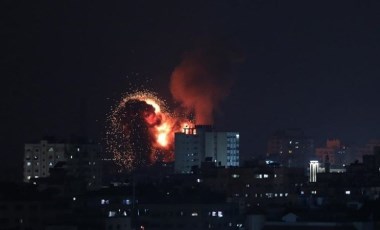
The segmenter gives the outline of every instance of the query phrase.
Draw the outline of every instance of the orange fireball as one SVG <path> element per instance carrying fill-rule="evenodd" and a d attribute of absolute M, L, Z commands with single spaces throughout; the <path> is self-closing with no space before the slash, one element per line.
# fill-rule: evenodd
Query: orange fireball
<path fill-rule="evenodd" d="M 108 141 L 110 150 L 118 161 L 120 165 L 130 169 L 136 167 L 135 165 L 142 165 L 135 162 L 141 155 L 148 154 L 149 158 L 146 163 L 151 164 L 157 161 L 169 162 L 174 161 L 174 134 L 181 131 L 193 123 L 184 118 L 179 117 L 169 113 L 163 101 L 152 93 L 148 92 L 138 92 L 136 93 L 125 96 L 112 113 L 110 117 L 111 123 L 111 128 L 110 137 Z M 132 101 L 138 101 L 144 110 L 140 111 L 136 111 L 132 112 L 132 115 L 140 114 L 145 124 L 137 127 L 147 130 L 149 136 L 148 140 L 150 140 L 149 153 L 136 153 L 136 146 L 139 143 L 134 143 L 130 133 L 128 129 L 131 125 L 121 124 L 128 121 L 118 118 L 123 116 L 125 105 Z M 120 127 L 127 127 L 127 129 L 120 129 Z M 147 151 L 145 147 L 143 151 Z"/>

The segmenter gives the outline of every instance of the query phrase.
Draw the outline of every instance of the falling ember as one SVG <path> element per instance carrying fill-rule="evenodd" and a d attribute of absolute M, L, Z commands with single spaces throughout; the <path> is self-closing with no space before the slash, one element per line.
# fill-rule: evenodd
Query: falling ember
<path fill-rule="evenodd" d="M 125 168 L 130 170 L 137 167 L 151 164 L 158 161 L 170 162 L 174 160 L 174 133 L 182 130 L 191 124 L 187 119 L 172 115 L 166 107 L 164 102 L 151 92 L 144 91 L 131 94 L 125 96 L 112 112 L 108 118 L 109 122 L 107 137 L 108 151 L 112 152 L 118 163 Z"/>

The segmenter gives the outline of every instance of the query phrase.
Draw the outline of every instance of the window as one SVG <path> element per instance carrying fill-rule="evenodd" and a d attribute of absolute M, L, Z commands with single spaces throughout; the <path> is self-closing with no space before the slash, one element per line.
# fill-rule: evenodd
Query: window
<path fill-rule="evenodd" d="M 123 202 L 124 205 L 131 205 L 131 200 L 127 199 L 124 199 Z"/>
<path fill-rule="evenodd" d="M 232 178 L 239 178 L 241 176 L 238 174 L 232 174 Z"/>
<path fill-rule="evenodd" d="M 114 217 L 116 214 L 116 212 L 114 211 L 109 211 L 109 213 L 108 217 Z"/>
<path fill-rule="evenodd" d="M 102 206 L 103 205 L 109 204 L 109 200 L 103 199 L 101 201 Z"/>

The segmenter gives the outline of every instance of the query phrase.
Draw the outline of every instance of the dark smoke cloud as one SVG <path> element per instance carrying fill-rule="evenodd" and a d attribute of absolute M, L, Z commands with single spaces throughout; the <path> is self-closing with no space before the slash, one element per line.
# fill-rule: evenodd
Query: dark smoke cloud
<path fill-rule="evenodd" d="M 233 78 L 231 72 L 232 63 L 241 59 L 236 50 L 218 42 L 207 42 L 194 50 L 186 53 L 180 65 L 176 67 L 172 73 L 170 87 L 173 98 L 182 104 L 180 105 L 185 108 L 187 112 L 195 112 L 195 119 L 197 124 L 213 124 L 213 114 L 222 99 L 228 95 L 233 82 Z"/>
<path fill-rule="evenodd" d="M 147 165 L 150 163 L 150 156 L 152 147 L 151 145 L 152 141 L 152 137 L 149 131 L 149 127 L 145 120 L 146 117 L 154 113 L 154 108 L 150 105 L 143 101 L 135 100 L 130 100 L 125 103 L 122 110 L 119 111 L 120 120 L 123 126 L 124 133 L 127 137 L 127 144 L 135 158 L 133 167 L 139 167 Z"/>

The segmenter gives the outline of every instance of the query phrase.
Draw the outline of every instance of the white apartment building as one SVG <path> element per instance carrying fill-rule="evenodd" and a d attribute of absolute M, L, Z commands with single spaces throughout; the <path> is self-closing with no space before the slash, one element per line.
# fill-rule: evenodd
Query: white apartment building
<path fill-rule="evenodd" d="M 211 126 L 203 125 L 198 125 L 194 128 L 186 128 L 181 132 L 175 134 L 175 173 L 191 173 L 193 167 L 200 167 L 202 162 L 209 160 L 213 161 L 216 166 L 225 167 L 235 167 L 239 166 L 239 143 L 240 137 L 238 132 L 222 132 L 214 131 Z"/>

